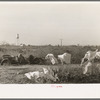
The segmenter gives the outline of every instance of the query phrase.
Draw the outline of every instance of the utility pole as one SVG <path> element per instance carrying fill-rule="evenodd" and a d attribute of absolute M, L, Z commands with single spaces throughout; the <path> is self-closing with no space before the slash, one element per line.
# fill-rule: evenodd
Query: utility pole
<path fill-rule="evenodd" d="M 63 39 L 60 39 L 61 45 L 62 47 L 62 43 Z"/>
<path fill-rule="evenodd" d="M 19 34 L 18 33 L 16 38 L 17 40 L 17 45 L 19 45 Z"/>

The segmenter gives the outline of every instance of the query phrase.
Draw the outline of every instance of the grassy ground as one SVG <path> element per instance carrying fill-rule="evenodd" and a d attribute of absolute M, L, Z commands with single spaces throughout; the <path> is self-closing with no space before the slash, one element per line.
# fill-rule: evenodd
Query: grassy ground
<path fill-rule="evenodd" d="M 10 45 L 0 45 L 0 61 L 2 56 L 2 55 L 7 54 L 16 56 L 20 53 L 22 53 L 23 56 L 27 58 L 28 57 L 30 56 L 28 55 L 32 55 L 36 57 L 40 57 L 44 58 L 48 53 L 50 53 L 54 54 L 55 57 L 57 57 L 57 55 L 64 54 L 62 53 L 69 52 L 71 55 L 71 63 L 74 64 L 79 64 L 81 63 L 81 59 L 83 58 L 85 54 L 88 50 L 92 50 L 93 51 L 97 49 L 100 50 L 100 46 L 76 46 L 72 45 L 68 46 L 53 46 L 49 45 L 45 46 L 24 46 L 20 47 L 22 46 Z M 100 63 L 100 58 L 99 61 Z"/>
<path fill-rule="evenodd" d="M 92 65 L 93 69 L 92 67 L 92 73 L 91 74 L 91 69 L 90 67 L 89 72 L 90 74 L 87 76 L 88 75 L 83 75 L 82 72 L 82 68 L 77 64 L 71 64 L 69 65 L 63 65 L 65 66 L 59 65 L 54 65 L 56 66 L 50 65 L 30 65 L 14 66 L 0 66 L 0 83 L 3 84 L 37 84 L 33 81 L 31 81 L 26 78 L 24 74 L 31 71 L 35 71 L 37 70 L 41 71 L 42 69 L 42 67 L 51 67 L 49 68 L 56 70 L 54 69 L 59 69 L 58 75 L 59 79 L 60 80 L 54 83 L 64 83 L 62 84 L 71 83 L 100 83 L 100 73 L 99 75 L 100 70 L 99 68 L 100 65 L 97 66 L 99 67 L 93 67 Z M 45 82 L 43 83 L 47 83 L 47 84 L 51 82 Z"/>
<path fill-rule="evenodd" d="M 38 70 L 42 70 L 42 67 L 49 67 L 54 70 L 55 70 L 59 69 L 58 73 L 59 81 L 55 82 L 55 83 L 65 83 L 63 84 L 70 83 L 100 83 L 100 64 L 98 66 L 95 64 L 91 67 L 89 69 L 88 75 L 83 75 L 83 68 L 78 65 L 81 63 L 81 60 L 86 52 L 89 50 L 93 50 L 93 51 L 97 49 L 97 47 L 100 51 L 100 46 L 61 46 L 63 47 L 57 46 L 50 46 L 52 45 L 46 46 L 27 46 L 19 47 L 21 46 L 0 45 L 0 62 L 1 60 L 2 55 L 7 54 L 13 55 L 16 56 L 20 53 L 22 53 L 24 57 L 28 58 L 30 54 L 31 54 L 36 57 L 40 57 L 44 58 L 48 53 L 53 53 L 55 57 L 58 57 L 56 56 L 65 52 L 69 52 L 71 55 L 71 64 L 69 65 L 63 65 L 65 66 L 59 65 L 54 65 L 56 66 L 48 65 L 32 65 L 14 66 L 0 66 L 0 83 L 3 84 L 29 84 L 27 83 L 33 84 L 36 82 L 32 81 L 31 81 L 26 78 L 24 74 L 27 72 Z M 51 82 L 47 81 L 43 83 L 54 83 L 54 82 Z M 100 60 L 100 59 L 96 61 L 100 63 Z"/>

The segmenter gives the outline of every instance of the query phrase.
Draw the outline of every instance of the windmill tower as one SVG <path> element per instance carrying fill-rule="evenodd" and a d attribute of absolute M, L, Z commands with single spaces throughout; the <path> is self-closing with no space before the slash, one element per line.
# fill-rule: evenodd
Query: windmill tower
<path fill-rule="evenodd" d="M 63 39 L 60 39 L 61 45 L 62 46 L 63 42 L 62 44 Z"/>
<path fill-rule="evenodd" d="M 19 45 L 19 34 L 17 34 L 16 41 L 16 45 Z"/>

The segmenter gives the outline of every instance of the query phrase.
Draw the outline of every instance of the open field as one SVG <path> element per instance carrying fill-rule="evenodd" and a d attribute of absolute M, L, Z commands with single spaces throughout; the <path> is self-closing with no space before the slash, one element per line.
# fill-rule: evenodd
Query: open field
<path fill-rule="evenodd" d="M 42 83 L 46 84 L 57 83 L 55 84 L 59 83 L 64 84 L 69 83 L 67 84 L 72 83 L 100 83 L 100 70 L 98 66 L 98 68 L 94 67 L 92 68 L 92 73 L 87 76 L 88 75 L 83 75 L 82 72 L 82 68 L 77 64 L 71 64 L 69 65 L 54 65 L 56 66 L 48 65 L 30 65 L 14 66 L 16 65 L 12 66 L 0 66 L 0 84 L 38 84 L 36 83 L 32 80 L 27 79 L 25 75 L 24 74 L 31 71 L 35 71 L 37 70 L 41 71 L 42 69 L 42 67 L 50 67 L 52 69 L 58 69 L 59 67 L 58 78 L 59 76 L 59 81 L 53 82 L 46 81 Z M 89 70 L 90 71 L 91 73 L 91 70 Z M 41 82 L 40 84 L 42 84 Z"/>
<path fill-rule="evenodd" d="M 81 63 L 81 59 L 83 58 L 85 54 L 88 50 L 92 50 L 93 51 L 97 49 L 100 50 L 100 46 L 79 46 L 75 45 L 63 46 L 56 46 L 48 45 L 44 46 L 46 45 L 42 46 L 24 46 L 8 45 L 0 45 L 0 61 L 2 56 L 2 55 L 7 54 L 17 56 L 20 52 L 24 57 L 28 58 L 26 57 L 29 57 L 29 55 L 32 55 L 36 57 L 41 57 L 43 58 L 49 53 L 55 54 L 54 55 L 57 59 L 57 55 L 62 54 L 66 52 L 69 52 L 71 55 L 71 63 L 74 64 L 79 64 Z M 100 60 L 99 61 L 100 63 Z"/>
<path fill-rule="evenodd" d="M 48 53 L 53 53 L 56 58 L 58 57 L 56 56 L 65 52 L 69 52 L 71 55 L 71 64 L 67 65 L 33 65 L 22 65 L 16 66 L 18 65 L 6 66 L 0 66 L 0 83 L 3 84 L 36 84 L 34 81 L 30 81 L 30 80 L 26 78 L 24 74 L 31 71 L 41 71 L 43 67 L 49 67 L 54 70 L 59 69 L 58 73 L 59 81 L 53 82 L 49 81 L 41 82 L 44 83 L 65 83 L 63 84 L 70 83 L 100 83 L 100 64 L 96 67 L 97 66 L 96 62 L 100 63 L 100 59 L 97 61 L 95 61 L 95 64 L 89 70 L 89 75 L 83 75 L 83 68 L 79 66 L 84 55 L 88 50 L 94 50 L 99 49 L 100 51 L 100 46 L 61 46 L 54 46 L 50 45 L 44 46 L 22 46 L 6 45 L 1 45 L 0 48 L 0 60 L 3 54 L 8 54 L 16 56 L 20 53 L 22 53 L 24 57 L 28 58 L 31 54 L 36 57 L 40 57 L 44 58 Z"/>

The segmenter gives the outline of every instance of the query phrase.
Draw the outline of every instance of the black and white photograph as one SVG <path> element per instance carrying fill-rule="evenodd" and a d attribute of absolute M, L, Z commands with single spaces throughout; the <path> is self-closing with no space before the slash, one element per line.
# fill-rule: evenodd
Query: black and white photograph
<path fill-rule="evenodd" d="M 100 83 L 100 2 L 63 2 L 7 2 L 0 2 L 0 84 L 91 84 Z M 63 86 L 59 85 L 57 86 L 60 88 Z M 52 85 L 53 88 L 56 85 Z"/>

